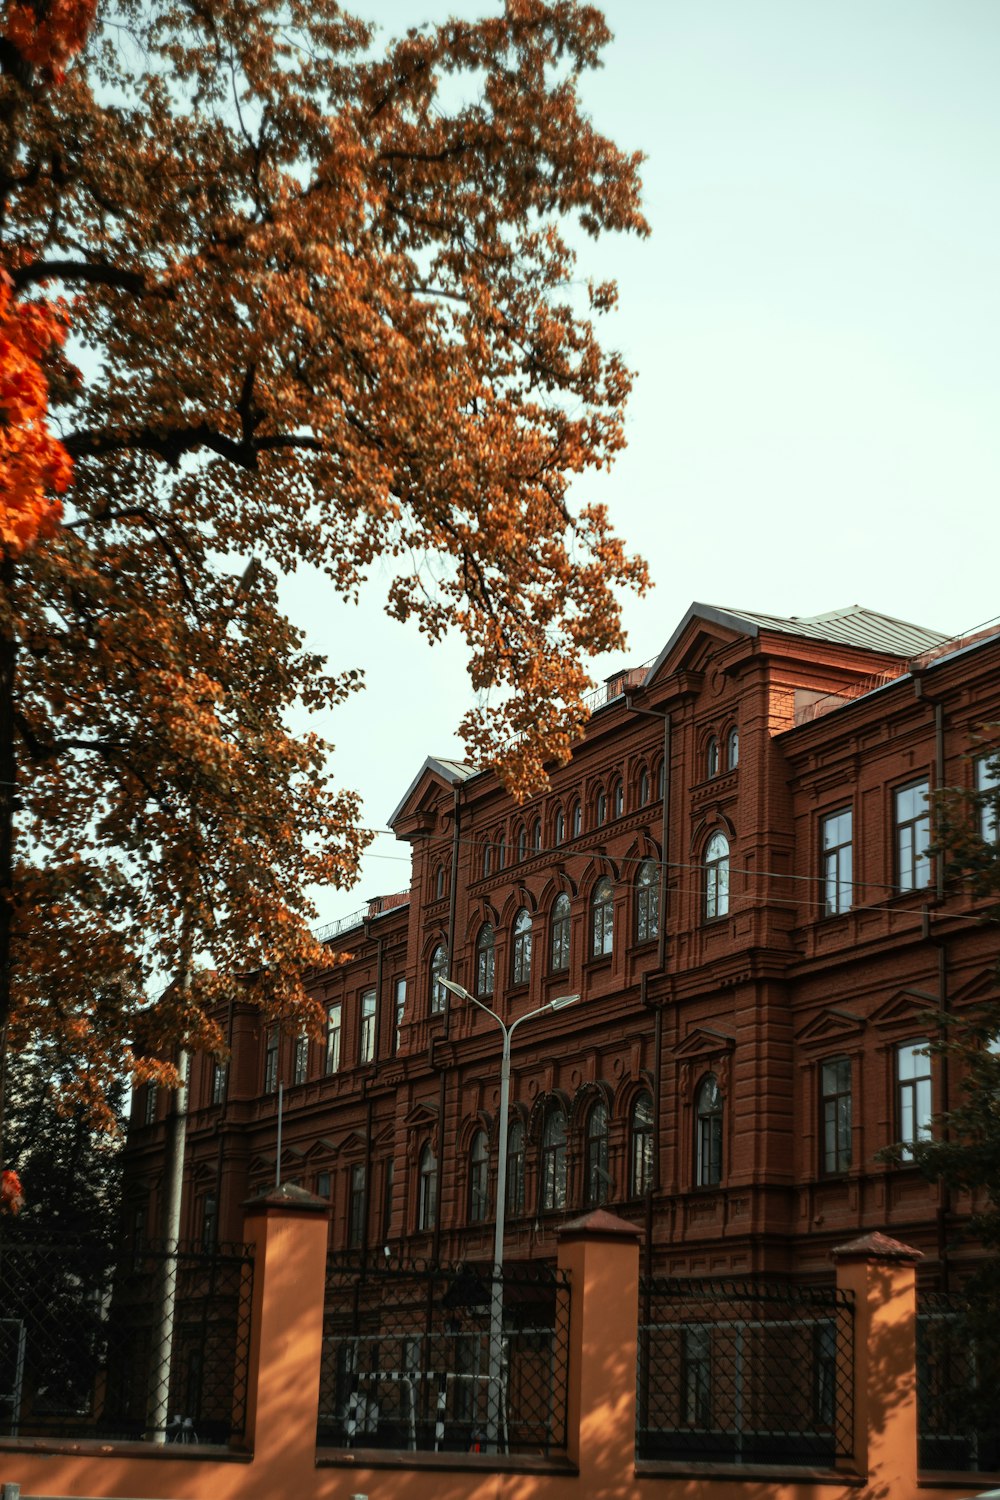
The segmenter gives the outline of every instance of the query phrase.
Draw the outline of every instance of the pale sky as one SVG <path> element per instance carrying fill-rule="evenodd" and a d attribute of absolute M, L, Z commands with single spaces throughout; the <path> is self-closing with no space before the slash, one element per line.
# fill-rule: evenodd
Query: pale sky
<path fill-rule="evenodd" d="M 638 376 L 627 418 L 628 448 L 610 476 L 583 481 L 575 496 L 606 501 L 620 533 L 648 559 L 656 586 L 645 601 L 625 600 L 632 663 L 655 656 L 692 600 L 783 614 L 811 615 L 856 602 L 957 635 L 997 616 L 1000 352 L 1000 185 L 1000 3 L 984 0 L 616 0 L 607 13 L 616 35 L 602 71 L 585 84 L 586 103 L 601 131 L 649 156 L 643 173 L 651 239 L 585 245 L 579 274 L 619 280 L 620 310 L 603 324 L 605 342 L 622 350 Z M 428 754 L 463 757 L 453 729 L 471 696 L 458 643 L 436 648 L 381 614 L 386 582 L 376 573 L 363 606 L 347 608 L 315 581 L 299 577 L 288 587 L 287 607 L 336 668 L 365 667 L 368 692 L 315 724 L 336 746 L 334 765 L 339 781 L 362 791 L 367 824 L 380 829 Z M 408 852 L 385 836 L 375 842 L 355 891 L 320 895 L 320 920 L 343 916 L 375 894 L 408 884 Z M 488 11 L 494 0 L 354 0 L 359 14 L 376 14 L 388 34 L 425 19 Z M 595 664 L 599 676 L 620 665 L 620 658 Z"/>

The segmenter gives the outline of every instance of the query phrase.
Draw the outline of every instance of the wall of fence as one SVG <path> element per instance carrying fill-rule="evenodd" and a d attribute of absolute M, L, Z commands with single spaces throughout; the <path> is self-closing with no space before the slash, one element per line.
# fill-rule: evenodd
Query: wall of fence
<path fill-rule="evenodd" d="M 189 1349 L 221 1349 L 225 1329 L 250 1327 L 245 1372 L 222 1399 L 231 1409 L 228 1446 L 206 1443 L 227 1436 L 215 1387 L 215 1426 L 193 1415 L 187 1442 L 135 1441 L 137 1427 L 101 1428 L 118 1410 L 91 1400 L 95 1424 L 56 1438 L 43 1421 L 37 1380 L 31 1373 L 32 1424 L 0 1436 L 0 1480 L 7 1496 L 152 1500 L 345 1500 L 812 1500 L 909 1500 L 929 1486 L 940 1500 L 958 1500 L 989 1488 L 985 1477 L 918 1474 L 915 1252 L 875 1234 L 836 1253 L 836 1287 L 805 1290 L 757 1283 L 639 1281 L 637 1230 L 600 1210 L 563 1228 L 556 1270 L 511 1268 L 498 1288 L 486 1268 L 374 1265 L 327 1257 L 326 1205 L 286 1186 L 249 1205 L 238 1276 L 201 1314 L 204 1337 L 192 1343 L 193 1300 L 183 1318 Z M 204 1400 L 198 1365 L 204 1354 L 174 1365 L 170 1392 L 179 1401 Z M 940 1338 L 922 1357 L 921 1380 L 933 1392 L 947 1382 Z M 927 1305 L 922 1336 L 943 1326 L 953 1309 Z M 944 1435 L 924 1427 L 925 1460 L 958 1451 L 932 1447 Z M 112 1279 L 94 1310 L 122 1306 Z M 91 1362 L 108 1347 L 101 1334 L 88 1347 Z M 236 1339 L 223 1360 L 226 1370 L 238 1369 Z M 193 1376 L 188 1389 L 176 1384 L 184 1370 Z M 0 1246 L 0 1305 L 5 1261 Z"/>

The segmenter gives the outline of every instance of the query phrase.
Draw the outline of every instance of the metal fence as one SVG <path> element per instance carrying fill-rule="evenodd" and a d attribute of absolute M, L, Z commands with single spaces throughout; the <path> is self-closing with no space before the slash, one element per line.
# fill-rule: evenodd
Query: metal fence
<path fill-rule="evenodd" d="M 222 1245 L 208 1252 L 181 1245 L 172 1255 L 154 1246 L 120 1252 L 91 1244 L 45 1242 L 0 1242 L 0 1436 L 76 1438 L 90 1436 L 121 1440 L 159 1437 L 167 1441 L 225 1443 L 245 1430 L 253 1259 L 245 1246 Z M 174 1299 L 173 1331 L 169 1360 L 159 1358 L 159 1308 L 165 1283 L 170 1283 Z"/>
<path fill-rule="evenodd" d="M 917 1290 L 917 1360 L 918 1462 L 921 1469 L 978 1472 L 1000 1470 L 1000 1354 L 1000 1329 L 962 1295 Z"/>
<path fill-rule="evenodd" d="M 854 1301 L 846 1291 L 771 1283 L 643 1278 L 640 1287 L 637 1447 L 638 1458 L 735 1464 L 833 1465 L 837 1458 L 850 1454 L 853 1444 Z"/>
<path fill-rule="evenodd" d="M 537 1263 L 507 1266 L 495 1291 L 490 1265 L 464 1264 L 446 1268 L 337 1254 L 328 1257 L 318 1439 L 320 1446 L 426 1451 L 501 1452 L 545 1455 L 565 1449 L 569 1313 L 569 1284 L 563 1272 Z"/>

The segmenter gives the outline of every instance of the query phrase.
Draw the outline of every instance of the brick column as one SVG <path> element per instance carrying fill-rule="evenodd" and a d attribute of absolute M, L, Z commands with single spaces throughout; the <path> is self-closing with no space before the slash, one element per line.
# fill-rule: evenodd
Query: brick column
<path fill-rule="evenodd" d="M 569 1273 L 571 1285 L 567 1439 L 569 1458 L 579 1466 L 582 1494 L 625 1494 L 634 1486 L 639 1252 L 639 1228 L 599 1208 L 558 1230 L 558 1266 Z"/>
<path fill-rule="evenodd" d="M 923 1253 L 875 1231 L 833 1250 L 838 1288 L 853 1292 L 855 1309 L 854 1340 L 854 1467 L 869 1480 L 865 1495 L 907 1498 L 917 1494 L 916 1327 L 915 1266 Z"/>

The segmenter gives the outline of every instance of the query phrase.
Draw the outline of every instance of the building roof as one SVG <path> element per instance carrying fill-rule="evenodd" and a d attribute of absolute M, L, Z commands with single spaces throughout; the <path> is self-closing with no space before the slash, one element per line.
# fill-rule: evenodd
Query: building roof
<path fill-rule="evenodd" d="M 407 789 L 397 806 L 388 819 L 387 826 L 392 828 L 421 780 L 428 772 L 437 775 L 450 785 L 465 781 L 478 774 L 479 768 L 448 759 L 428 756 Z"/>

